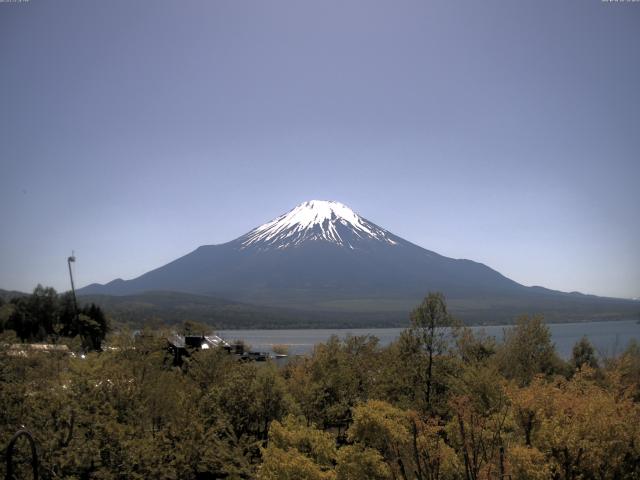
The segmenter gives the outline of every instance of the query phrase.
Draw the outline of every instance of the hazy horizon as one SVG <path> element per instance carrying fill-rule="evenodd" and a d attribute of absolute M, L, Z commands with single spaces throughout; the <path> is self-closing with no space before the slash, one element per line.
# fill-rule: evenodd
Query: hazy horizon
<path fill-rule="evenodd" d="M 66 258 L 75 250 L 77 286 L 136 277 L 204 245 L 228 242 L 309 199 L 336 200 L 400 237 L 446 256 L 480 261 L 521 284 L 623 298 L 640 297 L 640 189 L 640 55 L 640 3 L 591 1 L 481 2 L 264 2 L 44 2 L 32 0 L 22 3 L 0 3 L 0 106 L 0 218 L 0 289 L 29 291 L 38 283 L 69 290 Z"/>

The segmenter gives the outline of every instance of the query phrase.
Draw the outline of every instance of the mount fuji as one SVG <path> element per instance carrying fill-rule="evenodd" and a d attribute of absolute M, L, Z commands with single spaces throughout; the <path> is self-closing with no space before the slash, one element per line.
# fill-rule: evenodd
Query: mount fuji
<path fill-rule="evenodd" d="M 525 287 L 485 265 L 470 260 L 449 258 L 423 248 L 399 237 L 359 215 L 340 202 L 312 200 L 301 204 L 284 214 L 227 243 L 202 246 L 175 261 L 130 280 L 118 279 L 103 285 L 91 284 L 79 290 L 79 295 L 138 295 L 144 292 L 179 292 L 226 299 L 232 301 L 291 310 L 365 315 L 369 312 L 395 319 L 406 318 L 407 312 L 429 291 L 440 291 L 444 293 L 453 312 L 466 321 L 487 322 L 508 321 L 520 313 L 544 313 L 559 320 L 582 319 L 596 315 L 612 319 L 640 312 L 640 302 L 553 291 L 540 287 Z"/>

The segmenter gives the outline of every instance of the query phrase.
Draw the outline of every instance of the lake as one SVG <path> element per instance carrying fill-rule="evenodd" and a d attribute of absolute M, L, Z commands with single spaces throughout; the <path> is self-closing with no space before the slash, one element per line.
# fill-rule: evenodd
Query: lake
<path fill-rule="evenodd" d="M 386 346 L 397 338 L 403 328 L 371 328 L 369 329 L 300 329 L 278 330 L 222 330 L 217 333 L 227 341 L 241 339 L 250 344 L 253 350 L 269 352 L 274 344 L 281 344 L 289 346 L 289 355 L 300 355 L 310 353 L 315 344 L 327 341 L 332 334 L 343 338 L 349 335 L 372 335 L 378 337 L 381 345 Z M 640 324 L 635 320 L 622 320 L 620 321 L 600 321 L 575 323 L 553 324 L 548 325 L 558 352 L 563 358 L 570 358 L 573 345 L 585 335 L 600 354 L 606 356 L 618 354 L 623 351 L 631 339 L 640 340 Z M 479 326 L 471 328 L 475 331 L 483 330 L 488 334 L 502 341 L 504 329 L 510 326 Z"/>

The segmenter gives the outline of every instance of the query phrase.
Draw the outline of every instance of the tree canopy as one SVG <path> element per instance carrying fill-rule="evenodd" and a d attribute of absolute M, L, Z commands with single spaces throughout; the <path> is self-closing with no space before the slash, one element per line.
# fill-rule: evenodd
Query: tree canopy
<path fill-rule="evenodd" d="M 287 364 L 239 362 L 222 348 L 196 351 L 181 366 L 175 366 L 167 349 L 166 331 L 150 330 L 135 336 L 126 331 L 111 333 L 104 348 L 87 353 L 84 358 L 59 351 L 16 353 L 8 343 L 0 342 L 0 445 L 3 449 L 15 431 L 28 428 L 37 442 L 41 478 L 148 479 L 206 479 L 429 480 L 550 479 L 640 479 L 640 348 L 634 342 L 620 355 L 595 362 L 586 341 L 578 342 L 569 361 L 559 359 L 542 318 L 524 317 L 499 340 L 452 324 L 441 296 L 430 296 L 413 317 L 413 324 L 392 344 L 383 348 L 373 336 L 334 337 L 315 347 L 311 355 L 289 359 Z M 90 305 L 68 321 L 68 300 L 42 288 L 31 298 L 9 303 L 12 315 L 22 315 L 25 339 L 76 332 L 76 340 L 92 344 L 107 323 Z M 25 478 L 28 471 L 26 444 L 18 443 L 15 453 L 17 478 Z M 0 462 L 0 477 L 4 477 L 5 462 Z"/>
<path fill-rule="evenodd" d="M 14 332 L 20 340 L 30 342 L 40 342 L 47 341 L 56 343 L 61 339 L 79 337 L 85 350 L 99 350 L 110 328 L 110 321 L 101 308 L 93 303 L 85 305 L 76 311 L 75 302 L 71 293 L 60 295 L 52 288 L 38 285 L 31 295 L 12 298 L 8 305 L 0 307 L 0 334 L 7 329 Z"/>

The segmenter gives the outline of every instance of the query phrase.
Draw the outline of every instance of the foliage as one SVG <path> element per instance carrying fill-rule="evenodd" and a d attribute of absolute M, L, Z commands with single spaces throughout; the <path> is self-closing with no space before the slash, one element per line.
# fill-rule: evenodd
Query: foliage
<path fill-rule="evenodd" d="M 55 343 L 63 339 L 71 339 L 79 336 L 84 350 L 100 350 L 103 341 L 110 328 L 110 322 L 100 307 L 95 304 L 86 305 L 76 312 L 75 303 L 71 294 L 58 295 L 54 288 L 38 285 L 31 295 L 12 298 L 9 305 L 0 308 L 0 333 L 5 330 L 13 330 L 22 341 L 37 342 L 47 341 Z"/>
<path fill-rule="evenodd" d="M 286 450 L 276 447 L 270 447 L 263 451 L 264 460 L 258 471 L 257 478 L 260 480 L 335 480 L 334 472 L 330 470 L 324 470 L 305 455 L 294 449 Z"/>
<path fill-rule="evenodd" d="M 325 428 L 344 428 L 350 420 L 352 407 L 367 399 L 372 389 L 375 372 L 379 369 L 380 351 L 377 339 L 369 336 L 359 337 L 349 337 L 343 341 L 334 335 L 324 344 L 317 345 L 314 349 L 313 355 L 291 362 L 284 371 L 290 391 L 307 419 Z"/>
<path fill-rule="evenodd" d="M 378 450 L 364 447 L 357 445 L 348 445 L 339 449 L 337 455 L 336 476 L 338 480 L 386 480 L 392 478 L 391 471 Z"/>
<path fill-rule="evenodd" d="M 538 376 L 529 386 L 513 393 L 514 407 L 521 413 L 526 412 L 526 422 L 519 422 L 526 443 L 544 454 L 546 466 L 554 478 L 563 479 L 586 478 L 636 478 L 640 473 L 640 451 L 638 441 L 640 437 L 640 427 L 636 421 L 640 416 L 640 406 L 630 398 L 617 395 L 615 391 L 607 391 L 595 379 L 594 371 L 585 365 L 570 381 L 559 378 L 550 382 Z"/>
<path fill-rule="evenodd" d="M 424 394 L 427 411 L 432 411 L 433 403 L 432 397 L 434 392 L 437 374 L 437 366 L 438 360 L 447 349 L 448 345 L 447 335 L 454 323 L 452 316 L 448 313 L 444 296 L 440 293 L 429 293 L 418 307 L 413 310 L 410 316 L 411 320 L 410 334 L 415 337 L 420 348 L 426 353 L 426 368 L 424 386 Z"/>
<path fill-rule="evenodd" d="M 576 370 L 580 369 L 584 364 L 591 368 L 594 369 L 598 368 L 599 364 L 594 348 L 586 337 L 583 337 L 580 341 L 575 344 L 572 351 L 571 366 Z"/>
<path fill-rule="evenodd" d="M 616 383 L 623 393 L 633 398 L 636 402 L 640 401 L 640 345 L 636 340 L 632 340 L 622 354 L 617 358 L 609 359 L 608 363 L 609 369 L 615 372 Z"/>
<path fill-rule="evenodd" d="M 334 438 L 328 433 L 318 429 L 313 425 L 307 426 L 302 419 L 289 416 L 282 423 L 274 421 L 269 432 L 269 445 L 262 451 L 263 463 L 257 476 L 261 479 L 335 479 L 332 469 L 332 465 L 335 459 L 336 451 Z"/>
<path fill-rule="evenodd" d="M 273 345 L 272 346 L 272 351 L 277 354 L 283 355 L 287 355 L 289 351 L 289 346 L 285 344 L 275 344 Z"/>
<path fill-rule="evenodd" d="M 498 348 L 495 338 L 489 336 L 482 330 L 475 334 L 469 327 L 463 327 L 457 330 L 455 339 L 457 352 L 462 363 L 469 364 L 475 364 L 487 361 L 493 357 L 496 353 Z"/>
<path fill-rule="evenodd" d="M 541 373 L 549 375 L 561 373 L 564 367 L 556 352 L 551 339 L 551 333 L 540 316 L 531 317 L 522 315 L 518 320 L 515 326 L 505 330 L 504 341 L 497 353 L 500 367 L 503 374 L 507 379 L 512 379 L 521 385 L 526 385 L 533 379 L 535 375 Z"/>
<path fill-rule="evenodd" d="M 537 449 L 533 447 L 529 447 L 516 444 L 509 449 L 507 453 L 509 460 L 509 466 L 508 470 L 512 472 L 512 477 L 519 480 L 546 480 L 552 477 L 550 466 L 546 461 L 545 455 Z"/>
<path fill-rule="evenodd" d="M 25 338 L 59 338 L 77 331 L 74 342 L 97 349 L 83 358 L 58 351 L 14 350 L 16 332 L 6 329 L 0 342 L 0 446 L 4 446 L 15 431 L 26 427 L 37 440 L 42 479 L 195 479 L 430 480 L 483 480 L 506 478 L 527 480 L 640 479 L 640 346 L 633 342 L 621 355 L 598 364 L 587 342 L 579 342 L 568 364 L 558 358 L 542 319 L 525 317 L 505 335 L 504 343 L 462 328 L 449 329 L 441 296 L 428 296 L 410 329 L 384 349 L 373 336 L 333 337 L 305 357 L 291 359 L 288 364 L 241 362 L 223 349 L 193 351 L 180 366 L 174 366 L 165 341 L 170 331 L 154 330 L 110 332 L 101 352 L 97 340 L 107 324 L 89 305 L 76 318 L 70 297 L 59 297 L 47 289 L 40 289 L 32 296 L 0 306 L 1 320 L 18 319 Z M 18 478 L 26 477 L 26 448 L 21 442 L 16 453 Z M 5 462 L 0 462 L 0 479 L 4 476 Z M 203 326 L 184 325 L 192 331 Z"/>

